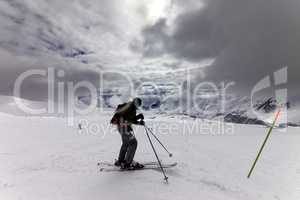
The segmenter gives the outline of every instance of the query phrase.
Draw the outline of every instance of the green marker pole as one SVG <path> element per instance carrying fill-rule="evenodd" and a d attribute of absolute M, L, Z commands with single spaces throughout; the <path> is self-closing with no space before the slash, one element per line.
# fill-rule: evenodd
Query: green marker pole
<path fill-rule="evenodd" d="M 261 154 L 267 142 L 268 138 L 269 138 L 274 126 L 275 126 L 275 124 L 279 116 L 281 110 L 279 108 L 278 112 L 277 112 L 274 120 L 271 127 L 270 128 L 264 141 L 255 160 L 247 177 L 250 178 L 251 175 L 256 165 L 257 161 L 258 161 Z"/>

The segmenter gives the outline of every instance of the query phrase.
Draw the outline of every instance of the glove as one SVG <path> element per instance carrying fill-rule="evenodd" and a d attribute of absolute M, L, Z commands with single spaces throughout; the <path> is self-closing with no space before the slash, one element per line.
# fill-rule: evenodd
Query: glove
<path fill-rule="evenodd" d="M 143 126 L 145 125 L 145 122 L 142 120 L 138 123 Z"/>
<path fill-rule="evenodd" d="M 138 119 L 144 120 L 142 119 L 144 119 L 144 115 L 142 114 L 143 113 L 139 114 L 135 117 Z"/>

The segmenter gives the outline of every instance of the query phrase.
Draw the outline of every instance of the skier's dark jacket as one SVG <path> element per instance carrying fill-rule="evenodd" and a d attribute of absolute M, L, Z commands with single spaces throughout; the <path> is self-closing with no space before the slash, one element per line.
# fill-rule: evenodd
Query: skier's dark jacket
<path fill-rule="evenodd" d="M 115 113 L 110 122 L 112 124 L 120 126 L 127 126 L 131 128 L 131 124 L 135 124 L 139 125 L 140 123 L 139 119 L 143 119 L 143 115 L 142 114 L 136 115 L 136 111 L 137 109 L 133 102 L 131 100 L 131 102 L 120 104 L 118 106 Z"/>

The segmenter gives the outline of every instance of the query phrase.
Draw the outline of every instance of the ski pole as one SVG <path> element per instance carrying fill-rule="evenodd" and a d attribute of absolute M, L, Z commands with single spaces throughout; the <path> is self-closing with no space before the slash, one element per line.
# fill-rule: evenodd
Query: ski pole
<path fill-rule="evenodd" d="M 169 155 L 169 157 L 172 157 L 174 155 L 167 150 L 167 149 L 158 138 L 152 131 L 152 130 L 145 125 L 145 126 L 148 130 L 153 136 L 160 144 Z"/>
<path fill-rule="evenodd" d="M 163 168 L 161 162 L 159 158 L 152 142 L 149 135 L 146 127 L 145 126 L 145 131 L 148 138 L 151 146 L 153 150 L 158 162 L 164 177 L 164 179 L 166 182 L 167 184 L 168 182 L 168 177 L 167 177 Z"/>
<path fill-rule="evenodd" d="M 258 161 L 265 146 L 269 137 L 270 137 L 272 131 L 278 118 L 281 111 L 279 108 L 278 112 L 277 112 L 274 120 L 271 127 L 270 128 L 265 139 L 263 143 L 255 160 L 248 174 L 247 178 L 250 178 L 253 171 L 257 163 L 257 161 Z"/>

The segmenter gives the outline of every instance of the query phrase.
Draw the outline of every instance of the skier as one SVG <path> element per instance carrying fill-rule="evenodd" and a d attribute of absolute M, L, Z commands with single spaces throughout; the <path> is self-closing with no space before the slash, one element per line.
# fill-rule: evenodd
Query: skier
<path fill-rule="evenodd" d="M 110 123 L 116 125 L 122 139 L 122 145 L 120 150 L 118 159 L 115 163 L 115 166 L 119 166 L 123 169 L 138 168 L 143 168 L 144 166 L 137 162 L 132 162 L 137 148 L 137 140 L 133 132 L 132 124 L 139 125 L 145 125 L 143 120 L 144 118 L 143 114 L 136 114 L 137 109 L 141 106 L 142 102 L 141 98 L 134 98 L 132 101 L 118 105 L 118 106 L 114 115 L 112 118 Z"/>

